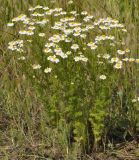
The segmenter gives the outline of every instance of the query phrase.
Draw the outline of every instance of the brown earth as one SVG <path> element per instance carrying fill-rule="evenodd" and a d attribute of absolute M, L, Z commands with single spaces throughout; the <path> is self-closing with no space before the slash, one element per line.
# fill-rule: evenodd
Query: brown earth
<path fill-rule="evenodd" d="M 131 142 L 127 142 L 119 144 L 118 144 L 113 148 L 115 149 L 104 151 L 106 152 L 99 153 L 101 152 L 96 153 L 95 155 L 93 154 L 90 156 L 88 156 L 84 159 L 89 160 L 139 160 L 139 143 L 137 141 L 133 141 Z"/>

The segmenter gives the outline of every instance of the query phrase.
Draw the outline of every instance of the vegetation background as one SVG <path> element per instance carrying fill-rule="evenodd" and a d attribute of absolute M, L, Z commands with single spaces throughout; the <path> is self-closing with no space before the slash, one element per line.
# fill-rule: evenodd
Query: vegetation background
<path fill-rule="evenodd" d="M 43 86 L 39 86 L 31 80 L 26 78 L 24 74 L 25 68 L 23 69 L 9 53 L 7 49 L 8 42 L 18 37 L 16 29 L 13 31 L 7 30 L 7 24 L 12 18 L 21 14 L 22 13 L 28 14 L 28 7 L 39 5 L 50 5 L 50 0 L 45 1 L 43 0 L 0 0 L 0 81 L 0 153 L 0 159 L 5 160 L 11 160 L 28 159 L 32 160 L 49 159 L 60 159 L 75 160 L 80 159 L 82 153 L 89 153 L 93 150 L 95 151 L 108 149 L 113 151 L 114 144 L 117 143 L 136 138 L 139 133 L 139 106 L 131 103 L 132 98 L 139 95 L 139 75 L 139 67 L 136 65 L 130 66 L 127 75 L 127 80 L 117 73 L 115 73 L 111 76 L 119 76 L 117 82 L 113 77 L 113 81 L 109 81 L 104 85 L 97 86 L 97 88 L 93 88 L 92 94 L 88 89 L 82 91 L 82 86 L 89 88 L 91 87 L 84 83 L 87 81 L 82 78 L 83 82 L 74 90 L 65 80 L 65 84 L 61 84 L 61 82 L 51 78 L 48 80 L 54 84 L 45 90 L 43 90 Z M 111 17 L 118 20 L 126 26 L 127 31 L 126 44 L 131 50 L 131 56 L 134 58 L 139 58 L 139 0 L 74 0 L 74 4 L 73 8 L 79 12 L 85 10 L 97 17 Z M 96 98 L 92 112 L 92 116 L 90 121 L 92 121 L 93 127 L 88 124 L 86 118 L 86 111 L 90 106 L 80 108 L 80 104 L 88 105 L 87 101 L 91 99 L 94 95 Z M 56 7 L 61 7 L 67 10 L 67 0 L 56 0 Z M 69 116 L 73 121 L 73 123 L 68 123 L 65 116 Z M 62 107 L 58 111 L 56 107 L 59 102 Z M 68 107 L 65 107 L 64 101 L 65 101 L 64 97 L 66 97 Z M 83 134 L 87 124 L 87 133 Z M 50 112 L 46 111 L 50 105 Z M 63 79 L 66 75 L 61 75 Z M 80 140 L 85 137 L 85 141 Z M 73 126 L 74 131 L 70 130 Z M 52 94 L 48 94 L 50 90 Z M 72 109 L 76 106 L 76 110 Z M 82 97 L 81 93 L 85 94 Z M 109 87 L 109 92 L 107 92 Z"/>

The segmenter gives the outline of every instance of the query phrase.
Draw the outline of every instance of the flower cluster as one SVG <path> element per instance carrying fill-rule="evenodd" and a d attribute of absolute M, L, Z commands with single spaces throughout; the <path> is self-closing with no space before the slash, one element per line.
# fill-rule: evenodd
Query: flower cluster
<path fill-rule="evenodd" d="M 139 97 L 135 97 L 137 98 L 132 99 L 132 103 L 135 103 L 139 102 Z"/>
<path fill-rule="evenodd" d="M 99 27 L 100 29 L 105 30 L 109 30 L 114 28 L 123 29 L 121 30 L 126 31 L 126 29 L 125 29 L 123 24 L 120 24 L 118 20 L 113 19 L 109 17 L 107 18 L 102 18 L 94 22 L 94 25 Z"/>
<path fill-rule="evenodd" d="M 23 52 L 23 40 L 15 40 L 17 41 L 12 41 L 8 43 L 8 49 L 13 50 L 11 51 Z"/>
<path fill-rule="evenodd" d="M 106 78 L 106 76 L 104 75 L 100 75 L 100 77 L 98 77 L 102 80 L 105 80 Z"/>
<path fill-rule="evenodd" d="M 18 23 L 23 23 L 23 28 L 19 30 L 19 36 L 22 39 L 10 42 L 9 43 L 8 49 L 12 51 L 23 52 L 23 46 L 24 42 L 28 42 L 33 43 L 31 42 L 35 39 L 31 38 L 36 36 L 41 39 L 44 44 L 43 51 L 44 55 L 49 62 L 54 64 L 58 63 L 62 61 L 61 59 L 69 59 L 78 62 L 82 61 L 82 62 L 86 63 L 90 60 L 91 54 L 95 54 L 98 58 L 98 64 L 102 64 L 107 62 L 112 65 L 116 69 L 120 69 L 123 67 L 123 63 L 127 62 L 134 62 L 139 63 L 139 60 L 137 59 L 125 57 L 131 51 L 128 49 L 121 48 L 116 49 L 118 42 L 114 36 L 114 32 L 109 32 L 116 29 L 119 31 L 126 32 L 124 25 L 119 23 L 120 22 L 116 20 L 111 18 L 101 18 L 97 20 L 93 15 L 88 14 L 85 10 L 80 13 L 74 10 L 70 11 L 65 11 L 61 8 L 57 8 L 51 9 L 47 6 L 43 6 L 37 5 L 39 6 L 29 8 L 30 15 L 29 16 L 22 14 L 17 17 L 13 18 L 11 22 L 6 25 L 9 27 L 14 26 Z M 99 54 L 101 47 L 105 47 L 105 43 L 111 47 L 115 47 L 111 53 Z M 32 64 L 33 69 L 41 69 L 41 62 L 38 64 Z M 51 72 L 50 66 L 46 66 L 45 73 Z M 105 79 L 105 75 L 101 75 L 99 79 Z M 39 27 L 43 28 L 43 32 L 37 32 L 39 31 Z M 69 1 L 69 5 L 73 3 L 73 1 Z M 46 39 L 41 37 L 47 37 Z M 26 59 L 23 54 L 24 59 Z"/>

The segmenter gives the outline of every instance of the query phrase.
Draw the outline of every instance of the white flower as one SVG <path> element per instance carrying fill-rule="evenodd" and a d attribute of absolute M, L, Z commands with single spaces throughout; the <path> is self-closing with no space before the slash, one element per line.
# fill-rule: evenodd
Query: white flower
<path fill-rule="evenodd" d="M 83 20 L 86 22 L 88 22 L 94 18 L 94 16 L 86 16 Z"/>
<path fill-rule="evenodd" d="M 85 31 L 86 30 L 87 31 L 93 29 L 95 27 L 92 25 L 86 25 Z"/>
<path fill-rule="evenodd" d="M 46 43 L 45 46 L 46 47 L 50 48 L 51 47 L 55 47 L 56 44 L 54 43 Z"/>
<path fill-rule="evenodd" d="M 71 55 L 73 53 L 71 51 L 67 51 L 66 53 L 67 55 Z"/>
<path fill-rule="evenodd" d="M 64 53 L 61 48 L 56 48 L 54 51 L 57 53 L 55 54 L 63 58 L 64 59 L 68 57 L 67 54 Z"/>
<path fill-rule="evenodd" d="M 110 55 L 108 54 L 104 54 L 103 57 L 105 59 L 109 59 L 110 57 Z"/>
<path fill-rule="evenodd" d="M 73 34 L 75 37 L 80 36 L 81 33 L 80 32 L 76 32 Z"/>
<path fill-rule="evenodd" d="M 73 4 L 73 1 L 71 0 L 67 3 L 69 4 Z"/>
<path fill-rule="evenodd" d="M 62 51 L 63 50 L 59 47 L 57 47 L 54 49 L 55 53 L 61 53 Z"/>
<path fill-rule="evenodd" d="M 35 30 L 35 26 L 29 26 L 28 29 L 31 30 Z"/>
<path fill-rule="evenodd" d="M 102 80 L 105 80 L 106 78 L 106 76 L 104 75 L 100 75 L 100 77 L 98 77 Z"/>
<path fill-rule="evenodd" d="M 111 44 L 109 45 L 114 47 L 116 45 L 113 43 L 109 43 Z"/>
<path fill-rule="evenodd" d="M 88 58 L 84 57 L 83 57 L 80 59 L 84 62 L 87 62 L 88 60 Z"/>
<path fill-rule="evenodd" d="M 90 15 L 85 18 L 92 19 L 95 17 L 91 15 Z"/>
<path fill-rule="evenodd" d="M 122 60 L 126 62 L 130 59 L 127 58 L 122 59 Z"/>
<path fill-rule="evenodd" d="M 81 23 L 73 22 L 71 22 L 67 24 L 71 27 L 81 26 Z"/>
<path fill-rule="evenodd" d="M 92 50 L 93 50 L 97 49 L 97 45 L 95 43 L 91 42 L 87 44 L 91 49 Z"/>
<path fill-rule="evenodd" d="M 8 23 L 7 26 L 10 27 L 14 26 L 14 23 Z"/>
<path fill-rule="evenodd" d="M 8 43 L 8 49 L 13 50 L 11 51 L 23 52 L 23 40 L 19 40 L 15 41 L 12 41 Z"/>
<path fill-rule="evenodd" d="M 49 2 L 53 3 L 56 3 L 56 0 L 52 0 Z"/>
<path fill-rule="evenodd" d="M 114 66 L 114 68 L 119 69 L 123 68 L 122 67 L 122 61 L 117 62 Z"/>
<path fill-rule="evenodd" d="M 39 5 L 38 5 L 34 8 L 37 9 L 42 9 L 44 7 Z"/>
<path fill-rule="evenodd" d="M 54 11 L 56 12 L 60 12 L 64 9 L 60 8 L 55 8 Z"/>
<path fill-rule="evenodd" d="M 19 16 L 12 19 L 12 22 L 22 21 L 26 20 L 27 16 L 23 14 L 19 15 Z"/>
<path fill-rule="evenodd" d="M 110 36 L 103 35 L 99 36 L 96 36 L 95 41 L 97 43 L 101 41 L 108 40 L 114 40 L 116 38 L 114 36 Z"/>
<path fill-rule="evenodd" d="M 57 59 L 55 55 L 53 56 L 49 56 L 47 59 L 52 62 L 57 63 L 59 63 L 60 62 L 58 58 Z"/>
<path fill-rule="evenodd" d="M 71 11 L 70 13 L 74 15 L 78 14 L 77 13 L 77 11 Z"/>
<path fill-rule="evenodd" d="M 44 19 L 41 21 L 36 21 L 36 24 L 43 26 L 49 22 L 49 20 Z"/>
<path fill-rule="evenodd" d="M 130 62 L 134 62 L 136 60 L 133 58 L 129 58 L 128 61 Z"/>
<path fill-rule="evenodd" d="M 24 35 L 26 35 L 26 30 L 21 30 L 20 29 L 19 34 Z"/>
<path fill-rule="evenodd" d="M 124 55 L 125 53 L 125 51 L 119 50 L 117 50 L 117 53 L 121 55 Z"/>
<path fill-rule="evenodd" d="M 135 62 L 138 63 L 139 63 L 139 59 L 136 59 Z"/>
<path fill-rule="evenodd" d="M 68 13 L 66 11 L 62 11 L 61 13 L 60 11 L 60 15 L 66 15 Z"/>
<path fill-rule="evenodd" d="M 128 48 L 124 51 L 127 53 L 131 52 L 130 51 Z"/>
<path fill-rule="evenodd" d="M 47 11 L 44 13 L 47 15 L 53 15 L 51 14 L 55 11 L 51 9 Z"/>
<path fill-rule="evenodd" d="M 72 29 L 65 29 L 64 32 L 67 36 L 68 35 L 74 32 L 73 31 Z"/>
<path fill-rule="evenodd" d="M 87 15 L 88 14 L 87 11 L 83 11 L 82 10 L 81 15 Z"/>
<path fill-rule="evenodd" d="M 111 27 L 100 25 L 102 26 L 99 26 L 100 29 L 105 30 L 109 30 L 110 28 Z"/>
<path fill-rule="evenodd" d="M 35 33 L 31 30 L 27 30 L 26 33 L 26 35 L 30 35 L 30 36 L 34 34 Z"/>
<path fill-rule="evenodd" d="M 138 102 L 137 101 L 137 99 L 132 99 L 132 103 Z"/>
<path fill-rule="evenodd" d="M 61 27 L 59 26 L 54 25 L 56 26 L 50 27 L 54 30 L 61 30 Z"/>
<path fill-rule="evenodd" d="M 77 57 L 74 57 L 75 62 L 76 62 L 80 61 L 80 57 L 79 56 L 75 56 Z"/>
<path fill-rule="evenodd" d="M 50 73 L 52 70 L 52 68 L 48 68 L 48 67 L 43 71 L 46 73 Z"/>
<path fill-rule="evenodd" d="M 21 30 L 20 29 L 19 34 L 24 35 L 30 35 L 30 36 L 34 34 L 35 33 L 31 30 Z"/>
<path fill-rule="evenodd" d="M 32 13 L 34 14 L 30 14 L 34 17 L 43 17 L 44 15 L 45 14 L 41 14 L 37 12 Z"/>
<path fill-rule="evenodd" d="M 27 20 L 22 23 L 29 24 L 30 26 L 34 26 L 35 24 L 35 22 L 30 22 L 30 19 L 25 19 Z"/>
<path fill-rule="evenodd" d="M 58 26 L 60 27 L 64 24 L 61 22 L 55 22 L 55 26 Z"/>
<path fill-rule="evenodd" d="M 111 59 L 111 63 L 118 62 L 119 60 L 119 58 L 115 57 Z"/>
<path fill-rule="evenodd" d="M 28 9 L 30 11 L 34 11 L 36 9 L 32 7 Z"/>
<path fill-rule="evenodd" d="M 84 54 L 80 51 L 77 53 L 80 55 Z"/>
<path fill-rule="evenodd" d="M 40 38 L 41 37 L 44 37 L 45 35 L 45 33 L 39 33 Z"/>
<path fill-rule="evenodd" d="M 56 55 L 61 56 L 63 56 L 64 53 L 61 51 L 57 52 L 56 51 Z"/>
<path fill-rule="evenodd" d="M 19 60 L 23 60 L 27 59 L 23 56 L 19 58 L 17 59 Z"/>
<path fill-rule="evenodd" d="M 30 43 L 33 41 L 29 39 L 26 41 Z"/>
<path fill-rule="evenodd" d="M 104 62 L 100 61 L 96 62 L 100 65 L 105 63 Z"/>
<path fill-rule="evenodd" d="M 80 37 L 84 39 L 88 36 L 85 34 L 80 34 Z"/>
<path fill-rule="evenodd" d="M 60 16 L 60 13 L 58 13 L 53 15 L 56 17 Z"/>
<path fill-rule="evenodd" d="M 49 7 L 43 7 L 43 10 L 49 10 Z"/>
<path fill-rule="evenodd" d="M 40 69 L 42 67 L 38 64 L 34 64 L 33 66 L 32 64 L 32 68 L 35 70 Z"/>
<path fill-rule="evenodd" d="M 76 50 L 79 48 L 78 44 L 73 44 L 71 47 L 71 49 Z"/>
<path fill-rule="evenodd" d="M 127 32 L 127 30 L 126 29 L 122 29 L 123 32 Z"/>
<path fill-rule="evenodd" d="M 88 58 L 87 58 L 81 54 L 79 55 L 81 56 L 75 56 L 74 58 L 75 62 L 81 61 L 86 62 L 88 61 Z"/>
<path fill-rule="evenodd" d="M 55 43 L 61 42 L 60 41 L 64 40 L 64 37 L 61 35 L 56 34 L 54 35 L 47 40 L 54 42 Z"/>
<path fill-rule="evenodd" d="M 101 58 L 101 55 L 99 54 L 96 56 L 99 58 Z"/>
<path fill-rule="evenodd" d="M 52 49 L 49 48 L 45 48 L 44 51 L 46 53 L 52 53 Z"/>
<path fill-rule="evenodd" d="M 65 39 L 65 42 L 69 43 L 70 41 L 71 43 L 72 39 L 68 37 L 68 38 Z"/>
<path fill-rule="evenodd" d="M 66 54 L 62 54 L 61 56 L 63 59 L 68 58 L 68 55 Z"/>
<path fill-rule="evenodd" d="M 81 32 L 82 29 L 79 27 L 75 27 L 73 30 L 76 32 Z"/>

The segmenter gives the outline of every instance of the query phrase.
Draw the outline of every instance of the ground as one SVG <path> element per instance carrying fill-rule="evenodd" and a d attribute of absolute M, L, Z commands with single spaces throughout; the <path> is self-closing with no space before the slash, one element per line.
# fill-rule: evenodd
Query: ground
<path fill-rule="evenodd" d="M 94 155 L 90 156 L 88 156 L 86 160 L 139 160 L 139 143 L 136 141 L 130 141 L 132 142 L 127 142 L 119 144 L 117 144 L 115 148 L 111 151 L 107 151 L 104 153 L 97 153 L 94 158 Z"/>

